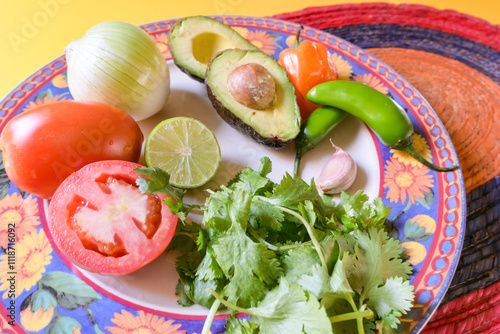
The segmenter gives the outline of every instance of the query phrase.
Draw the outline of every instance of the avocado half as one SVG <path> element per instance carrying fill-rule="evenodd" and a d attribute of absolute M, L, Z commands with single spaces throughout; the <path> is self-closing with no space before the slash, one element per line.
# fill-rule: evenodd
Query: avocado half
<path fill-rule="evenodd" d="M 264 146 L 274 149 L 281 149 L 290 144 L 299 133 L 301 121 L 299 108 L 293 86 L 289 79 L 285 70 L 280 66 L 276 60 L 259 50 L 228 49 L 221 52 L 212 59 L 208 66 L 205 80 L 208 96 L 214 107 L 223 120 L 240 132 L 247 135 Z M 258 110 L 247 107 L 236 100 L 231 93 L 228 87 L 228 78 L 235 69 L 246 64 L 259 64 L 268 70 L 275 82 L 275 97 L 273 105 L 265 110 Z"/>
<path fill-rule="evenodd" d="M 248 41 L 235 30 L 229 26 L 213 18 L 202 16 L 192 16 L 183 19 L 175 23 L 169 33 L 169 47 L 175 64 L 184 72 L 194 79 L 200 82 L 204 82 L 207 65 L 214 56 L 221 51 L 227 49 L 236 48 L 254 50 L 258 48 Z"/>

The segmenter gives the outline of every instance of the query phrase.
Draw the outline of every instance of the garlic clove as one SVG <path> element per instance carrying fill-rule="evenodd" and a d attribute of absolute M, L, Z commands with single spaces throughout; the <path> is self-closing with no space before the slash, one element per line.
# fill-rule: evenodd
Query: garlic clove
<path fill-rule="evenodd" d="M 316 185 L 323 193 L 330 194 L 336 194 L 348 189 L 353 183 L 357 174 L 357 166 L 353 158 L 346 152 L 331 142 L 336 151 L 334 153 L 323 167 L 318 178 L 315 180 Z"/>

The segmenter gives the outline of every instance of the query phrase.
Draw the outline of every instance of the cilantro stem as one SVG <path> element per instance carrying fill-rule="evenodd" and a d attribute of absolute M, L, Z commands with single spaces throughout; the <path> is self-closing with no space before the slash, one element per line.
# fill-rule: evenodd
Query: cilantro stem
<path fill-rule="evenodd" d="M 186 216 L 193 210 L 197 210 L 197 209 L 202 211 L 204 210 L 204 206 L 196 204 L 187 204 L 183 202 L 180 203 L 182 203 L 180 212 L 181 211 L 184 211 Z"/>
<path fill-rule="evenodd" d="M 319 256 L 323 268 L 328 272 L 328 268 L 321 246 L 315 237 L 312 228 L 306 220 L 301 215 L 294 211 L 284 207 L 278 206 L 277 206 L 279 209 L 292 215 L 299 219 L 302 222 L 306 229 L 315 248 Z"/>
<path fill-rule="evenodd" d="M 356 319 L 356 321 L 358 330 L 358 334 L 363 334 L 365 333 L 363 323 L 363 317 L 360 317 Z M 351 295 L 348 295 L 346 299 L 354 310 L 355 311 L 351 313 L 357 313 L 362 312 L 357 308 L 356 304 L 353 299 Z M 372 316 L 368 317 L 366 318 L 372 318 L 370 317 Z M 372 311 L 372 315 L 373 317 L 373 313 Z"/>
<path fill-rule="evenodd" d="M 357 307 L 356 303 L 355 302 L 350 294 L 347 294 L 346 299 L 351 306 L 354 311 L 354 312 L 358 312 L 360 310 Z"/>
<path fill-rule="evenodd" d="M 363 323 L 363 319 L 364 318 L 360 317 L 356 319 L 358 330 L 358 334 L 365 334 Z"/>
<path fill-rule="evenodd" d="M 259 235 L 252 227 L 248 226 L 247 231 L 257 240 L 265 245 L 270 249 L 274 251 L 284 251 L 301 247 L 305 246 L 302 244 L 297 244 L 281 246 L 276 246 L 268 242 Z"/>
<path fill-rule="evenodd" d="M 372 310 L 365 310 L 363 311 L 359 311 L 342 314 L 336 315 L 329 318 L 332 323 L 346 321 L 350 320 L 366 318 L 370 318 L 374 316 L 374 314 Z"/>
<path fill-rule="evenodd" d="M 207 291 L 213 295 L 219 302 L 220 303 L 224 304 L 227 308 L 232 309 L 238 312 L 247 313 L 248 313 L 248 310 L 237 306 L 223 299 L 217 292 L 212 289 L 208 288 Z"/>
<path fill-rule="evenodd" d="M 203 326 L 201 334 L 209 334 L 210 332 L 210 328 L 211 326 L 216 313 L 221 303 L 222 302 L 218 299 L 216 299 L 212 305 Z"/>
<path fill-rule="evenodd" d="M 196 239 L 198 238 L 194 236 L 193 233 L 184 232 L 180 231 L 176 232 L 176 235 L 182 235 L 187 237 L 193 240 L 194 241 L 198 240 Z"/>
<path fill-rule="evenodd" d="M 300 243 L 302 244 L 296 244 L 290 245 L 280 246 L 276 248 L 276 251 L 285 251 L 302 247 L 304 247 L 304 244 Z"/>
<path fill-rule="evenodd" d="M 194 204 L 187 204 L 183 202 L 183 206 L 190 211 L 194 210 L 198 210 L 203 211 L 205 210 L 205 206 L 204 205 Z"/>
<path fill-rule="evenodd" d="M 270 249 L 274 251 L 278 251 L 278 247 L 273 245 L 269 243 L 258 234 L 253 228 L 249 227 L 247 227 L 247 231 L 255 238 L 260 242 L 264 244 Z"/>

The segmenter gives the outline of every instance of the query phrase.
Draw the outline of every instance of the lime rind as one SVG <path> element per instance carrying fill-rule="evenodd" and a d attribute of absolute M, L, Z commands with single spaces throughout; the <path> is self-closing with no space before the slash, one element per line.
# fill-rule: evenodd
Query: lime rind
<path fill-rule="evenodd" d="M 220 146 L 215 135 L 212 130 L 199 120 L 188 117 L 175 117 L 160 122 L 150 133 L 146 141 L 145 150 L 145 161 L 148 166 L 157 166 L 170 174 L 170 181 L 171 185 L 181 188 L 197 188 L 209 182 L 215 175 L 219 168 L 221 160 L 221 155 Z"/>

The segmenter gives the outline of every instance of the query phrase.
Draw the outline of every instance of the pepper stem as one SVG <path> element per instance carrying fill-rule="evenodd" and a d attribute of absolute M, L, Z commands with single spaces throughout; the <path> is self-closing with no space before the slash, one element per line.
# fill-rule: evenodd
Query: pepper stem
<path fill-rule="evenodd" d="M 402 150 L 402 151 L 408 154 L 426 166 L 436 171 L 445 172 L 456 170 L 459 166 L 455 164 L 449 167 L 443 167 L 437 166 L 432 163 L 424 158 L 420 155 L 412 144 L 411 144 L 400 149 Z"/>
<path fill-rule="evenodd" d="M 294 163 L 294 175 L 298 177 L 300 170 L 300 166 L 301 160 L 305 153 L 312 149 L 315 146 L 304 136 L 302 132 L 295 140 L 296 151 L 296 155 Z M 301 131 L 303 132 L 303 128 Z"/>
<path fill-rule="evenodd" d="M 300 42 L 300 36 L 303 29 L 303 26 L 302 25 L 298 28 L 295 41 L 294 46 L 294 48 L 297 48 L 299 46 Z"/>
<path fill-rule="evenodd" d="M 297 152 L 294 163 L 294 175 L 297 176 L 299 175 L 300 165 L 301 160 L 302 156 L 303 155 L 298 153 L 300 152 Z"/>

